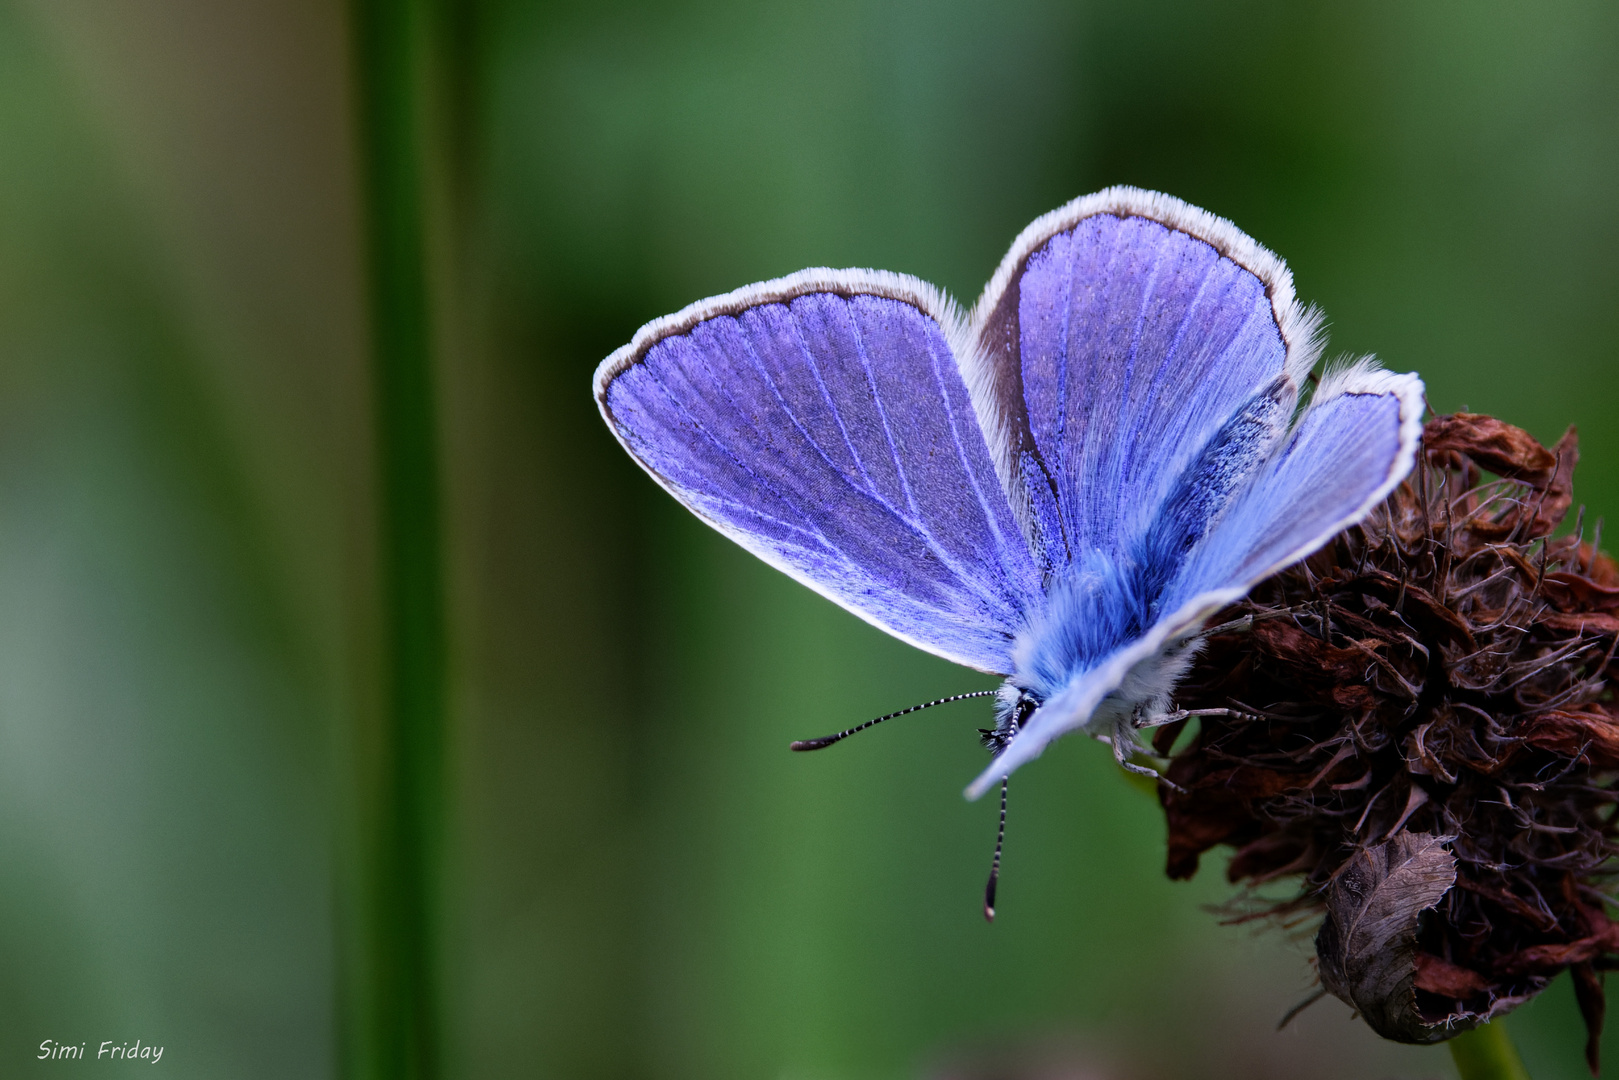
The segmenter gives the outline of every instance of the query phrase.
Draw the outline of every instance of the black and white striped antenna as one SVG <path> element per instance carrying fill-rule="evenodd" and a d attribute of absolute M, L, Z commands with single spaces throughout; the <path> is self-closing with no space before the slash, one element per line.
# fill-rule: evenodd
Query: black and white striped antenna
<path fill-rule="evenodd" d="M 990 873 L 984 894 L 984 914 L 986 921 L 993 922 L 995 915 L 995 900 L 1002 855 L 1006 825 L 1008 777 L 1003 777 L 1000 796 L 999 828 Z"/>
<path fill-rule="evenodd" d="M 852 735 L 894 718 L 939 705 L 969 699 L 995 695 L 999 692 L 995 690 L 983 690 L 950 696 L 906 708 L 865 722 L 857 726 L 832 735 L 811 739 L 794 741 L 790 745 L 790 750 L 802 752 L 821 749 L 834 744 Z"/>

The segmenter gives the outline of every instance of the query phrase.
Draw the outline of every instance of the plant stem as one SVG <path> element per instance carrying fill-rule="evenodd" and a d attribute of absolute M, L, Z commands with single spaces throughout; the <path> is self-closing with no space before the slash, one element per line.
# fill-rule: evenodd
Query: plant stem
<path fill-rule="evenodd" d="M 1450 1040 L 1448 1044 L 1455 1064 L 1462 1080 L 1531 1080 L 1503 1024 L 1497 1021 L 1463 1033 Z"/>
<path fill-rule="evenodd" d="M 436 930 L 438 871 L 441 837 L 445 703 L 445 639 L 441 574 L 439 483 L 423 195 L 427 13 L 421 0 L 352 0 L 361 162 L 367 249 L 378 478 L 378 567 L 383 625 L 381 728 L 361 741 L 362 897 L 355 914 L 362 921 L 349 995 L 353 1010 L 345 1024 L 348 1074 L 358 1080 L 432 1080 L 439 1073 Z"/>

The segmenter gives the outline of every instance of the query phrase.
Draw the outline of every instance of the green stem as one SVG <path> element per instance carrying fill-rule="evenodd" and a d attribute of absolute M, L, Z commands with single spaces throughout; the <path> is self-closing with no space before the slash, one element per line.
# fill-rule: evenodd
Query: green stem
<path fill-rule="evenodd" d="M 378 564 L 384 632 L 381 728 L 360 742 L 362 847 L 365 853 L 349 999 L 353 1011 L 344 1023 L 349 1074 L 357 1080 L 432 1080 L 439 1073 L 436 956 L 436 895 L 444 795 L 445 643 L 441 572 L 437 439 L 424 227 L 425 79 L 427 13 L 421 0 L 352 0 L 367 253 L 378 477 Z"/>
<path fill-rule="evenodd" d="M 1503 1024 L 1498 1020 L 1463 1033 L 1450 1040 L 1448 1044 L 1455 1064 L 1462 1080 L 1531 1080 Z"/>

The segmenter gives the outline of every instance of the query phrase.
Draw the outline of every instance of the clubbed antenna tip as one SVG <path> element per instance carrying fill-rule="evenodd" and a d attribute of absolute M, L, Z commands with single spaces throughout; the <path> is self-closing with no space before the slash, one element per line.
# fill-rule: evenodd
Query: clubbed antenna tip
<path fill-rule="evenodd" d="M 984 897 L 984 915 L 987 922 L 993 922 L 995 915 L 995 902 L 1005 833 L 1007 798 L 1008 778 L 1003 778 L 1001 788 L 1000 811 L 998 833 L 990 874 L 986 885 Z"/>

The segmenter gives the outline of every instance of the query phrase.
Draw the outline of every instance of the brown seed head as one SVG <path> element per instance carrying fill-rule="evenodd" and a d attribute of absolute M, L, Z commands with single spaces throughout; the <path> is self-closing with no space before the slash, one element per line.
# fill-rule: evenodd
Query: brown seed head
<path fill-rule="evenodd" d="M 1619 568 L 1580 534 L 1551 537 L 1570 507 L 1576 443 L 1572 428 L 1552 449 L 1493 417 L 1458 414 L 1430 419 L 1417 469 L 1380 509 L 1306 561 L 1268 580 L 1214 622 L 1243 624 L 1211 637 L 1179 693 L 1182 708 L 1231 710 L 1159 730 L 1154 745 L 1173 755 L 1161 796 L 1169 826 L 1168 874 L 1190 878 L 1202 853 L 1219 844 L 1235 849 L 1227 873 L 1248 887 L 1296 877 L 1301 887 L 1279 900 L 1248 888 L 1244 916 L 1325 917 L 1317 943 L 1322 982 L 1388 1037 L 1411 1042 L 1439 1041 L 1525 1002 L 1569 968 L 1592 1036 L 1586 1052 L 1594 1070 L 1602 1010 L 1601 971 L 1619 958 L 1619 924 L 1609 921 L 1606 876 L 1615 847 L 1614 803 L 1619 797 L 1619 705 L 1610 689 L 1619 637 Z"/>

